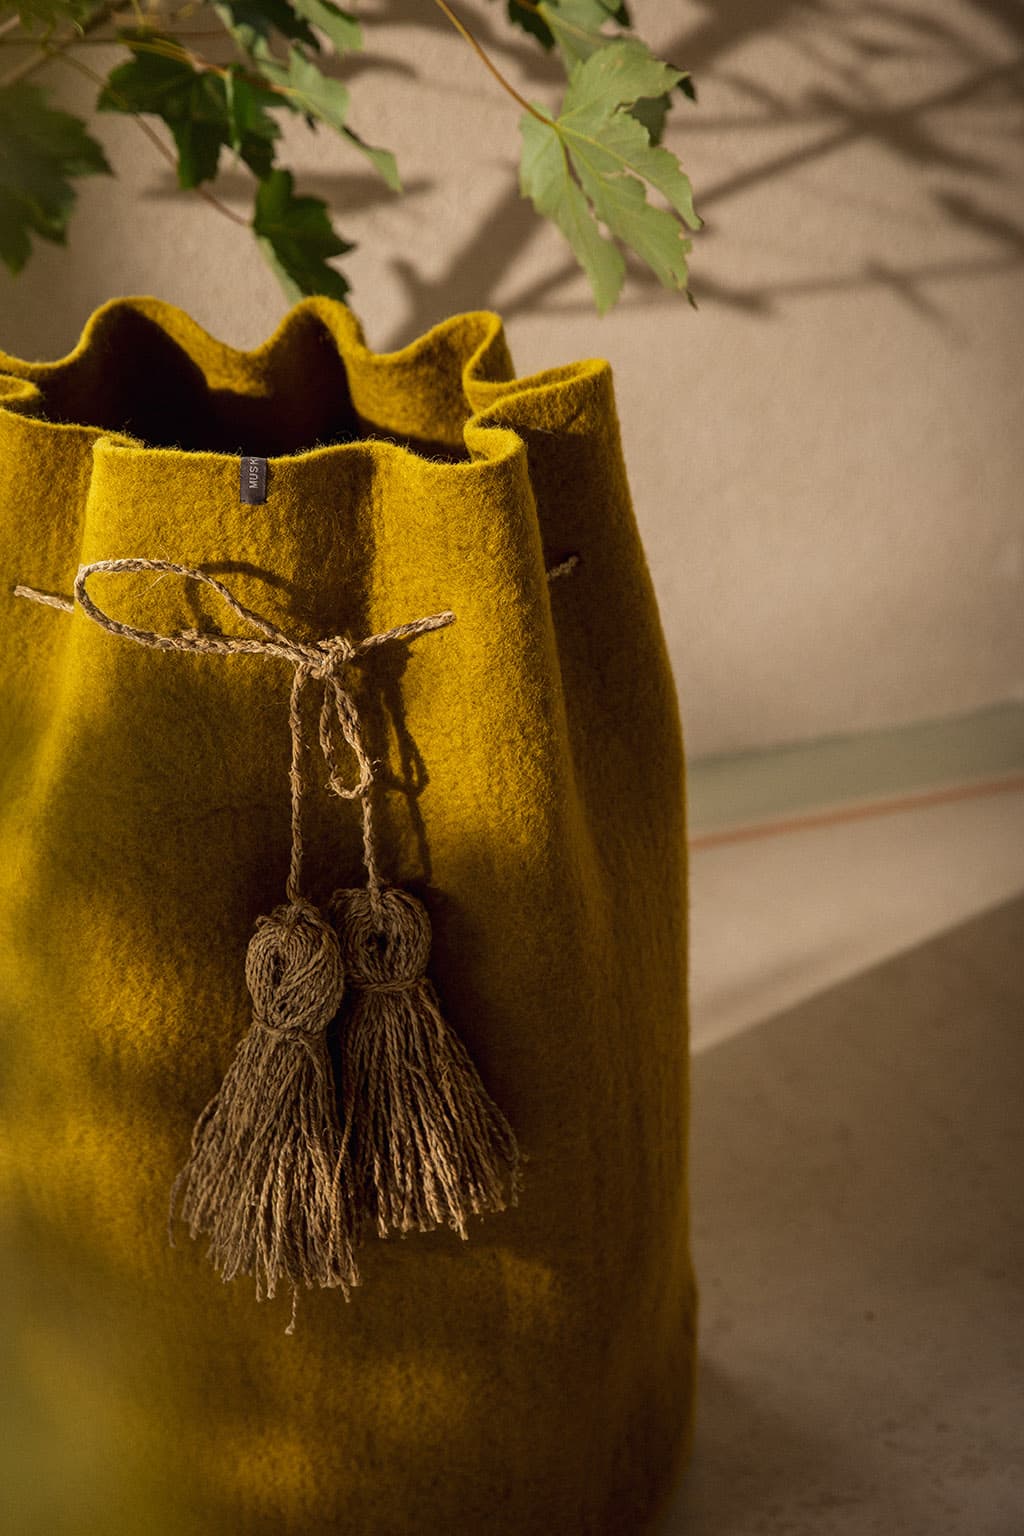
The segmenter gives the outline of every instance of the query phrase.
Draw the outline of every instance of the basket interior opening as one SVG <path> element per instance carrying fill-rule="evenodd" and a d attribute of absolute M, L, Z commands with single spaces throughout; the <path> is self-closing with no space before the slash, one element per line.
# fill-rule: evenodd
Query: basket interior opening
<path fill-rule="evenodd" d="M 335 340 L 317 317 L 309 315 L 283 333 L 275 346 L 259 355 L 222 349 L 214 342 L 206 353 L 185 346 L 152 318 L 134 309 L 119 310 L 79 357 L 33 375 L 42 397 L 39 413 L 49 420 L 127 433 L 148 446 L 267 457 L 295 454 L 319 447 L 359 441 L 389 441 L 432 460 L 460 462 L 469 457 L 463 444 L 412 434 L 399 423 L 372 420 L 355 409 L 346 364 Z M 450 396 L 450 387 L 440 383 L 440 393 Z"/>

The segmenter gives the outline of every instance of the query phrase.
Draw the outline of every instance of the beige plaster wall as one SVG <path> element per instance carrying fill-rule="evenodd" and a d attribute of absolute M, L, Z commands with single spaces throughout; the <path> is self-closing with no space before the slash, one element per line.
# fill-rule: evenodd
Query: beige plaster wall
<path fill-rule="evenodd" d="M 287 159 L 303 189 L 330 197 L 340 229 L 360 247 L 344 264 L 372 346 L 395 347 L 455 310 L 492 306 L 504 316 L 520 373 L 594 354 L 612 360 L 636 507 L 669 636 L 691 754 L 719 752 L 952 714 L 1024 695 L 1024 82 L 1020 7 L 1009 0 L 897 0 L 893 3 L 631 0 L 638 31 L 695 77 L 701 105 L 677 107 L 667 139 L 691 174 L 706 223 L 691 258 L 697 313 L 634 268 L 618 310 L 600 319 L 557 233 L 540 224 L 516 190 L 517 112 L 428 0 L 362 0 L 369 52 L 339 71 L 353 86 L 352 126 L 396 151 L 408 191 L 395 198 L 332 137 L 289 125 Z M 17 282 L 0 273 L 0 348 L 42 358 L 66 352 L 93 306 L 116 293 L 153 293 L 187 307 L 210 331 L 239 346 L 262 341 L 286 307 L 248 234 L 175 185 L 173 173 L 132 122 L 103 116 L 96 127 L 121 178 L 84 187 L 68 253 L 45 249 Z M 505 25 L 496 2 L 461 0 L 460 10 L 526 94 L 554 104 L 555 72 L 534 47 Z M 243 213 L 250 207 L 249 173 L 228 170 L 218 191 Z M 68 72 L 64 99 L 85 104 L 95 89 Z"/>

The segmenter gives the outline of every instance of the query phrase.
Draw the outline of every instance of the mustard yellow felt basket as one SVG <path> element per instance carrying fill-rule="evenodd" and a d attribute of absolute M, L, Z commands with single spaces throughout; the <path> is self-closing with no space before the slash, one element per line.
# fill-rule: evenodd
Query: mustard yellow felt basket
<path fill-rule="evenodd" d="M 687 880 L 683 745 L 673 680 L 626 478 L 609 364 L 591 359 L 516 379 L 500 318 L 488 312 L 456 314 L 397 353 L 375 354 L 345 305 L 307 298 L 252 352 L 219 343 L 173 305 L 129 297 L 99 307 L 68 357 L 39 364 L 0 354 L 0 948 L 3 1276 L 9 1464 L 3 1480 L 12 1536 L 607 1536 L 654 1531 L 692 1443 L 697 1299 L 688 1239 Z"/>

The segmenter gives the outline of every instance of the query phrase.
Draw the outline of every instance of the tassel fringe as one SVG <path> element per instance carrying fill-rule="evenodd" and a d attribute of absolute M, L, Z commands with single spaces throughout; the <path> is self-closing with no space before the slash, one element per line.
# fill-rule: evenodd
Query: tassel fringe
<path fill-rule="evenodd" d="M 337 927 L 348 990 L 342 1041 L 343 1146 L 334 1187 L 351 1186 L 359 1220 L 371 1222 L 380 1236 L 449 1226 L 466 1239 L 468 1216 L 499 1211 L 518 1202 L 520 1155 L 512 1127 L 487 1092 L 464 1044 L 443 1016 L 435 988 L 426 973 L 431 943 L 431 926 L 425 906 L 409 892 L 393 885 L 378 892 L 380 926 L 374 919 L 374 899 L 368 889 L 339 889 L 327 905 Z"/>
<path fill-rule="evenodd" d="M 257 1299 L 274 1296 L 279 1281 L 290 1281 L 296 1298 L 298 1286 L 340 1287 L 346 1296 L 359 1279 L 353 1255 L 353 1215 L 348 1188 L 334 1178 L 343 1140 L 325 1033 L 344 996 L 344 973 L 336 934 L 313 904 L 298 899 L 259 919 L 247 952 L 246 977 L 253 1002 L 253 1026 L 240 1043 L 220 1088 L 195 1123 L 190 1158 L 176 1178 L 171 1194 L 169 1224 L 181 1195 L 181 1215 L 192 1235 L 209 1234 L 208 1257 L 226 1282 L 241 1274 L 255 1276 Z"/>

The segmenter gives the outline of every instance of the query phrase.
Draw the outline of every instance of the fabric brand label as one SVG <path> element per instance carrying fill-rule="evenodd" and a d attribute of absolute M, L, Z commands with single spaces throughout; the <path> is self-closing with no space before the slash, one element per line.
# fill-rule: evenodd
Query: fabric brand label
<path fill-rule="evenodd" d="M 262 457 L 243 456 L 240 461 L 240 503 L 257 504 L 266 502 L 267 482 L 267 459 Z"/>

